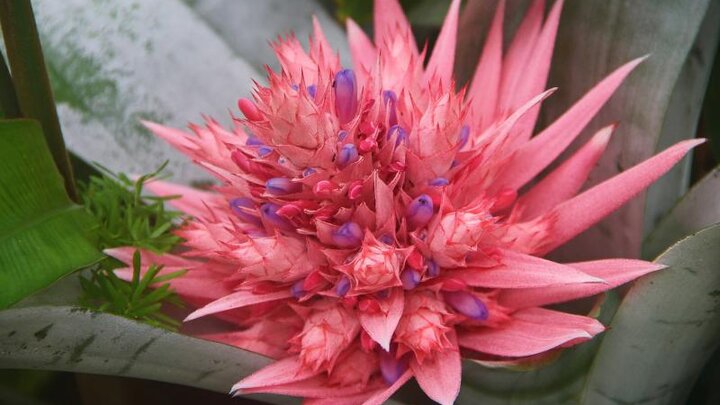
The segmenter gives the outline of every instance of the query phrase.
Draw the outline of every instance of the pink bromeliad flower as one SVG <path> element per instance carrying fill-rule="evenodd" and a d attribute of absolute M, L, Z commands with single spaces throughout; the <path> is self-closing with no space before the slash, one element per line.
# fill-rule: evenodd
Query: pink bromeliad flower
<path fill-rule="evenodd" d="M 454 0 L 426 67 L 397 0 L 375 0 L 374 43 L 351 21 L 347 22 L 354 69 L 343 69 L 316 22 L 308 53 L 292 35 L 273 44 L 282 70 L 268 72 L 268 86 L 257 84 L 253 100 L 241 99 L 235 129 L 225 130 L 214 121 L 192 128 L 194 135 L 148 122 L 146 126 L 220 179 L 223 184 L 210 193 L 159 182 L 150 185 L 159 194 L 183 194 L 174 204 L 195 218 L 178 233 L 186 240 L 182 254 L 145 258 L 166 265 L 166 271 L 188 268 L 187 276 L 171 281 L 176 291 L 197 308 L 186 320 L 212 315 L 236 325 L 236 331 L 206 337 L 271 357 L 277 361 L 240 381 L 231 390 L 236 393 L 275 393 L 305 397 L 310 404 L 380 404 L 413 377 L 429 397 L 442 404 L 453 403 L 461 386 L 461 358 L 514 364 L 591 339 L 605 328 L 594 318 L 544 308 L 552 304 L 594 295 L 661 268 L 656 264 L 624 258 L 560 264 L 541 258 L 615 210 L 661 176 L 701 140 L 685 141 L 586 191 L 578 192 L 608 143 L 614 126 L 602 129 L 553 171 L 525 188 L 567 148 L 642 59 L 620 66 L 539 134 L 532 136 L 541 102 L 554 91 L 544 90 L 563 0 L 557 0 L 546 17 L 543 0 L 535 0 L 507 51 L 502 50 L 504 2 L 500 2 L 475 74 L 469 86 L 456 93 L 452 75 L 460 0 Z M 115 249 L 109 253 L 129 263 L 132 250 Z"/>

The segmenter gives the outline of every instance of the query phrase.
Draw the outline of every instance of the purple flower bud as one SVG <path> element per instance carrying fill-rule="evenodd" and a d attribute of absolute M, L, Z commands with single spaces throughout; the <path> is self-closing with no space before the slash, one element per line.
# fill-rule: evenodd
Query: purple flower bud
<path fill-rule="evenodd" d="M 236 198 L 229 201 L 230 208 L 236 216 L 245 222 L 251 223 L 260 226 L 261 224 L 259 218 L 247 211 L 255 209 L 255 205 L 251 199 L 246 197 L 239 197 L 241 198 Z"/>
<path fill-rule="evenodd" d="M 395 137 L 395 146 L 397 146 L 402 142 L 406 142 L 408 135 L 406 130 L 402 127 L 398 125 L 394 125 L 388 130 L 387 134 L 387 138 L 390 142 Z"/>
<path fill-rule="evenodd" d="M 428 223 L 432 217 L 434 212 L 434 208 L 432 200 L 430 196 L 423 194 L 413 200 L 407 208 L 406 216 L 409 224 L 413 227 L 416 228 L 422 227 Z"/>
<path fill-rule="evenodd" d="M 430 186 L 439 187 L 445 186 L 449 184 L 449 180 L 446 178 L 442 177 L 438 177 L 430 181 L 429 184 Z"/>
<path fill-rule="evenodd" d="M 336 294 L 341 297 L 343 297 L 349 292 L 351 285 L 350 279 L 346 276 L 342 276 L 336 285 L 335 290 Z"/>
<path fill-rule="evenodd" d="M 383 290 L 377 291 L 375 295 L 379 298 L 384 299 L 388 298 L 390 295 L 390 289 L 385 289 Z"/>
<path fill-rule="evenodd" d="M 263 142 L 258 138 L 254 136 L 248 136 L 246 143 L 247 146 L 265 146 Z"/>
<path fill-rule="evenodd" d="M 459 134 L 459 144 L 460 148 L 464 147 L 467 143 L 469 139 L 470 131 L 470 127 L 467 125 L 463 125 Z"/>
<path fill-rule="evenodd" d="M 281 195 L 293 193 L 301 191 L 302 187 L 301 184 L 292 182 L 290 179 L 282 177 L 272 178 L 266 181 L 266 189 L 268 193 L 275 195 Z"/>
<path fill-rule="evenodd" d="M 304 279 L 296 282 L 291 286 L 291 292 L 293 296 L 294 297 L 298 299 L 302 297 L 307 293 L 304 289 Z"/>
<path fill-rule="evenodd" d="M 464 291 L 453 291 L 451 292 L 445 292 L 444 295 L 445 301 L 458 312 L 472 319 L 483 321 L 488 319 L 489 314 L 487 306 L 480 299 L 470 292 Z"/>
<path fill-rule="evenodd" d="M 336 162 L 339 167 L 343 168 L 352 163 L 358 160 L 359 156 L 357 149 L 354 144 L 344 144 L 338 154 L 337 160 Z"/>
<path fill-rule="evenodd" d="M 380 369 L 383 377 L 387 384 L 391 385 L 397 381 L 405 372 L 407 369 L 407 365 L 405 361 L 396 359 L 394 354 L 389 352 L 381 351 L 380 354 Z"/>
<path fill-rule="evenodd" d="M 299 86 L 296 84 L 292 84 L 291 87 L 293 90 L 297 91 L 299 90 Z"/>
<path fill-rule="evenodd" d="M 314 84 L 310 84 L 312 85 L 307 86 L 307 91 L 309 95 L 313 98 L 315 98 L 317 90 L 317 86 Z"/>
<path fill-rule="evenodd" d="M 343 141 L 347 138 L 348 134 L 348 132 L 344 130 L 340 130 L 338 133 L 338 139 L 339 141 Z"/>
<path fill-rule="evenodd" d="M 426 259 L 427 275 L 430 277 L 437 277 L 440 273 L 440 268 L 436 262 L 434 260 L 430 259 Z"/>
<path fill-rule="evenodd" d="M 421 274 L 416 270 L 407 266 L 402 272 L 400 276 L 401 281 L 404 289 L 409 290 L 414 289 L 420 283 L 421 279 Z"/>
<path fill-rule="evenodd" d="M 260 146 L 262 147 L 258 148 L 258 154 L 261 158 L 262 157 L 266 156 L 272 152 L 272 148 L 271 148 L 267 146 Z"/>
<path fill-rule="evenodd" d="M 389 234 L 383 234 L 377 239 L 381 242 L 387 245 L 393 245 L 395 242 L 394 238 Z"/>
<path fill-rule="evenodd" d="M 333 241 L 337 246 L 345 248 L 357 247 L 361 244 L 363 236 L 363 231 L 357 223 L 353 222 L 347 222 L 335 230 L 332 234 Z"/>
<path fill-rule="evenodd" d="M 388 111 L 388 125 L 392 127 L 393 126 L 397 125 L 397 114 L 396 110 L 397 96 L 395 92 L 391 90 L 384 90 L 383 93 L 383 100 L 386 107 Z"/>
<path fill-rule="evenodd" d="M 271 225 L 277 228 L 285 230 L 291 230 L 292 226 L 284 217 L 280 216 L 277 212 L 281 207 L 279 205 L 272 203 L 266 203 L 261 205 L 260 210 L 263 219 L 266 223 Z"/>
<path fill-rule="evenodd" d="M 334 83 L 335 93 L 335 101 L 336 113 L 342 126 L 353 119 L 356 113 L 358 103 L 357 96 L 357 90 L 355 74 L 351 69 L 344 69 L 336 74 Z"/>
<path fill-rule="evenodd" d="M 314 168 L 306 168 L 303 172 L 303 177 L 307 177 L 317 172 L 316 171 Z"/>

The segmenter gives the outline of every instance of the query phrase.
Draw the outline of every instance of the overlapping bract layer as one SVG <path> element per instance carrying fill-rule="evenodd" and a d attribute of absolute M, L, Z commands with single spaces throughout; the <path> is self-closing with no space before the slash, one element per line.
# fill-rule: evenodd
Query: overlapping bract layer
<path fill-rule="evenodd" d="M 193 126 L 194 135 L 149 123 L 148 127 L 223 181 L 212 193 L 157 182 L 149 185 L 159 194 L 183 194 L 175 205 L 195 218 L 181 232 L 187 249 L 178 256 L 153 257 L 170 271 L 180 267 L 190 269 L 186 277 L 171 281 L 178 292 L 199 308 L 187 320 L 213 315 L 237 325 L 237 331 L 207 337 L 273 357 L 278 361 L 239 382 L 232 391 L 277 393 L 307 397 L 309 403 L 380 403 L 412 376 L 433 400 L 451 404 L 460 389 L 460 351 L 474 359 L 516 361 L 588 340 L 604 329 L 592 318 L 540 308 L 545 305 L 593 295 L 660 268 L 655 264 L 623 258 L 561 265 L 539 257 L 574 237 L 644 189 L 677 162 L 697 141 L 684 142 L 595 187 L 577 194 L 592 167 L 603 153 L 614 127 L 604 128 L 559 167 L 526 191 L 522 188 L 561 154 L 641 60 L 619 67 L 546 129 L 532 137 L 540 103 L 553 92 L 544 90 L 563 1 L 557 1 L 545 18 L 543 0 L 535 0 L 506 53 L 502 49 L 503 1 L 499 6 L 474 78 L 468 88 L 456 93 L 452 79 L 459 1 L 454 0 L 426 68 L 397 0 L 376 0 L 374 43 L 350 20 L 348 27 L 354 70 L 342 69 L 317 23 L 307 54 L 293 36 L 274 43 L 282 70 L 269 73 L 267 86 L 257 85 L 253 100 L 241 99 L 238 106 L 244 115 L 229 132 L 210 119 L 205 127 Z M 109 253 L 127 262 L 128 251 L 120 248 Z"/>

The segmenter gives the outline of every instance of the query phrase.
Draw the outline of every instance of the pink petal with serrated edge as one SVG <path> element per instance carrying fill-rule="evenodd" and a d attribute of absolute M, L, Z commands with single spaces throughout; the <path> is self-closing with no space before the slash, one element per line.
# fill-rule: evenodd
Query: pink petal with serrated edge
<path fill-rule="evenodd" d="M 566 264 L 567 266 L 575 268 L 588 274 L 605 280 L 608 284 L 574 284 L 556 285 L 538 288 L 503 290 L 498 297 L 498 303 L 503 306 L 515 309 L 543 306 L 595 295 L 603 292 L 638 278 L 646 274 L 662 269 L 664 265 L 639 260 L 621 259 L 608 259 L 604 260 Z"/>
<path fill-rule="evenodd" d="M 438 80 L 442 86 L 450 86 L 455 58 L 455 52 L 457 35 L 458 17 L 460 4 L 460 0 L 453 0 L 450 6 L 432 52 L 424 74 L 424 79 L 429 82 L 431 80 Z"/>
<path fill-rule="evenodd" d="M 197 310 L 186 317 L 184 321 L 189 321 L 204 316 L 256 304 L 284 299 L 292 297 L 290 288 L 266 294 L 256 294 L 251 291 L 238 291 L 210 303 L 204 307 Z"/>
<path fill-rule="evenodd" d="M 362 89 L 368 81 L 368 72 L 374 68 L 377 56 L 377 53 L 374 46 L 363 30 L 349 17 L 346 22 L 349 46 L 351 55 L 352 63 L 355 68 L 359 86 Z"/>
<path fill-rule="evenodd" d="M 304 366 L 297 356 L 293 356 L 275 362 L 253 373 L 237 383 L 231 388 L 231 393 L 236 394 L 242 394 L 245 389 L 251 389 L 261 387 L 265 387 L 305 380 L 313 377 L 321 371 L 312 371 L 312 369 Z"/>
<path fill-rule="evenodd" d="M 490 125 L 495 116 L 499 95 L 499 89 L 502 70 L 502 57 L 503 25 L 505 5 L 505 0 L 501 0 L 498 4 L 494 18 L 485 44 L 472 80 L 467 97 L 473 101 L 469 108 L 477 126 L 477 132 L 480 133 Z"/>
<path fill-rule="evenodd" d="M 360 321 L 363 328 L 373 340 L 374 340 L 386 351 L 390 351 L 390 344 L 393 334 L 402 315 L 404 306 L 404 293 L 398 288 L 394 288 L 389 297 L 379 303 L 383 311 L 372 313 L 360 312 Z"/>
<path fill-rule="evenodd" d="M 444 351 L 435 353 L 434 357 L 426 358 L 421 365 L 415 359 L 410 362 L 411 369 L 418 383 L 423 391 L 433 400 L 443 405 L 452 405 L 460 391 L 462 366 L 460 354 L 456 338 L 453 333 L 449 335 L 450 340 L 455 347 Z"/>
<path fill-rule="evenodd" d="M 552 239 L 545 249 L 537 254 L 544 254 L 563 244 L 588 228 L 627 202 L 659 178 L 675 165 L 689 150 L 706 141 L 703 139 L 695 139 L 681 142 L 667 149 L 661 153 L 599 184 L 571 199 L 557 206 L 549 215 L 554 218 Z"/>
<path fill-rule="evenodd" d="M 530 220 L 548 211 L 558 204 L 574 196 L 581 188 L 589 174 L 605 151 L 615 126 L 613 125 L 599 130 L 586 144 L 571 157 L 532 188 L 517 201 L 517 206 L 522 208 L 522 220 Z"/>
<path fill-rule="evenodd" d="M 197 189 L 190 187 L 158 180 L 155 180 L 145 183 L 145 188 L 154 194 L 161 197 L 168 196 L 181 196 L 178 198 L 174 198 L 168 201 L 171 206 L 187 214 L 197 217 L 206 217 L 209 213 L 208 207 L 217 207 L 226 205 L 224 198 L 219 194 L 197 190 Z"/>
<path fill-rule="evenodd" d="M 476 331 L 463 333 L 458 336 L 459 346 L 487 354 L 509 357 L 523 357 L 538 354 L 565 345 L 578 343 L 590 339 L 595 335 L 603 331 L 604 327 L 597 320 L 583 316 L 570 314 L 539 308 L 529 308 L 514 313 L 510 321 L 497 328 L 484 328 Z"/>
<path fill-rule="evenodd" d="M 398 31 L 403 35 L 409 32 L 410 47 L 417 56 L 417 48 L 408 19 L 407 19 L 398 0 L 375 0 L 373 13 L 374 31 L 374 42 L 378 48 L 382 47 L 386 42 L 392 40 Z"/>

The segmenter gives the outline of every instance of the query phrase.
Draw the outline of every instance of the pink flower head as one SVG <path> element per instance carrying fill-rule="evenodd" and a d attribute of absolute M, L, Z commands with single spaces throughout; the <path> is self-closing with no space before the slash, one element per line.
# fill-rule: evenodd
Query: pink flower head
<path fill-rule="evenodd" d="M 546 17 L 543 0 L 535 0 L 506 53 L 502 48 L 504 2 L 500 2 L 471 85 L 456 93 L 452 75 L 460 0 L 454 0 L 426 67 L 397 0 L 375 0 L 375 41 L 371 41 L 352 21 L 347 22 L 353 68 L 341 66 L 317 23 L 307 53 L 293 36 L 273 44 L 282 68 L 269 72 L 268 85 L 256 84 L 253 100 L 242 99 L 238 104 L 243 116 L 229 132 L 210 120 L 205 127 L 193 126 L 194 135 L 149 123 L 147 127 L 195 160 L 223 183 L 212 194 L 159 182 L 149 185 L 160 194 L 184 194 L 175 204 L 195 218 L 179 233 L 188 241 L 181 255 L 154 258 L 168 266 L 190 268 L 186 276 L 172 281 L 176 291 L 199 307 L 187 320 L 213 315 L 235 324 L 238 331 L 213 338 L 270 356 L 278 361 L 241 380 L 232 390 L 238 393 L 270 392 L 340 403 L 380 404 L 412 377 L 432 399 L 443 404 L 452 403 L 460 390 L 461 352 L 471 359 L 520 363 L 534 356 L 591 339 L 604 328 L 593 318 L 542 308 L 551 304 L 594 295 L 661 268 L 640 260 L 614 259 L 562 264 L 541 258 L 611 213 L 661 176 L 701 140 L 685 141 L 581 193 L 580 188 L 605 148 L 615 127 L 604 128 L 567 160 L 537 182 L 530 183 L 568 147 L 642 59 L 636 59 L 616 69 L 548 127 L 532 136 L 541 102 L 553 92 L 544 90 L 563 1 L 557 0 Z M 110 253 L 129 263 L 127 251 L 120 249 Z"/>

